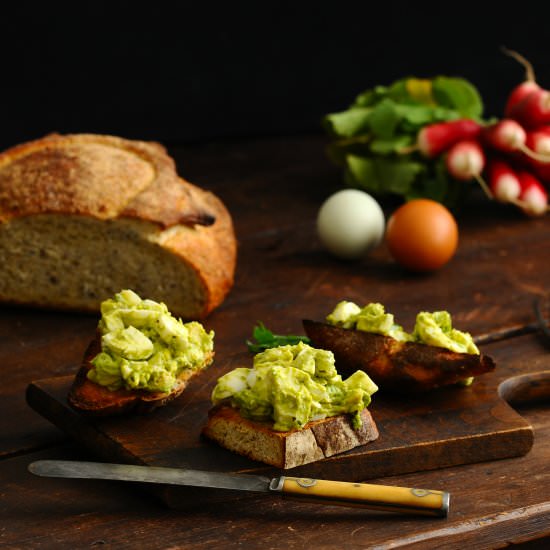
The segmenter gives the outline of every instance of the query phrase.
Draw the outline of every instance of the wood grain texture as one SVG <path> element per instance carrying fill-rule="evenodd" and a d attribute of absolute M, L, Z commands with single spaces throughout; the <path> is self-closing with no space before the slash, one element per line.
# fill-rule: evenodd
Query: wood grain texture
<path fill-rule="evenodd" d="M 236 501 L 197 503 L 192 510 L 180 511 L 163 508 L 146 490 L 134 484 L 99 481 L 34 478 L 26 470 L 31 461 L 44 458 L 90 459 L 90 454 L 73 444 L 6 460 L 0 462 L 0 478 L 6 481 L 0 499 L 0 513 L 4 521 L 1 541 L 4 546 L 12 548 L 71 548 L 98 545 L 102 547 L 135 548 L 137 536 L 141 547 L 224 548 L 347 548 L 409 548 L 462 550 L 467 544 L 479 550 L 503 547 L 531 540 L 526 549 L 544 549 L 548 542 L 533 540 L 550 535 L 548 496 L 550 492 L 550 472 L 547 465 L 550 452 L 550 422 L 547 405 L 540 404 L 520 410 L 535 429 L 535 444 L 528 454 L 521 457 L 404 475 L 378 478 L 369 481 L 389 485 L 443 489 L 451 492 L 451 509 L 447 520 L 397 516 L 350 508 L 323 506 L 289 500 L 257 498 Z M 532 341 L 517 343 L 523 353 L 536 352 Z"/>

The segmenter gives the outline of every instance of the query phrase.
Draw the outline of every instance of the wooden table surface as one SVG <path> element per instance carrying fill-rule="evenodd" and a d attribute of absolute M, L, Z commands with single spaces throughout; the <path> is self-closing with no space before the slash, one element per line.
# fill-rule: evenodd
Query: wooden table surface
<path fill-rule="evenodd" d="M 313 548 L 500 548 L 514 543 L 528 548 L 547 547 L 550 530 L 550 434 L 549 393 L 536 400 L 517 399 L 513 406 L 535 427 L 535 441 L 530 453 L 521 457 L 370 480 L 384 484 L 444 489 L 453 494 L 448 519 L 411 518 L 362 510 L 276 500 L 206 504 L 184 512 L 167 509 L 141 487 L 132 484 L 36 478 L 27 472 L 28 463 L 40 458 L 95 459 L 27 405 L 24 390 L 34 380 L 73 373 L 97 323 L 97 316 L 59 313 L 4 307 L 0 308 L 0 359 L 2 379 L 0 386 L 0 548 L 181 548 Z M 226 359 L 244 351 L 244 342 L 258 319 L 278 332 L 301 332 L 301 318 L 321 319 L 340 299 L 383 302 L 405 326 L 411 326 L 418 310 L 448 309 L 453 315 L 454 325 L 475 335 L 506 333 L 481 348 L 500 364 L 528 365 L 550 375 L 550 343 L 530 328 L 535 320 L 532 302 L 550 291 L 550 216 L 530 220 L 514 209 L 488 202 L 477 192 L 458 214 L 460 241 L 457 254 L 447 266 L 432 275 L 412 275 L 393 264 L 384 243 L 360 262 L 340 262 L 324 252 L 315 236 L 315 217 L 322 200 L 340 187 L 341 176 L 324 155 L 325 140 L 321 135 L 190 146 L 170 149 L 184 177 L 220 195 L 232 213 L 240 246 L 235 285 L 226 302 L 204 322 L 216 331 L 217 357 Z M 396 205 L 384 204 L 387 214 Z"/>

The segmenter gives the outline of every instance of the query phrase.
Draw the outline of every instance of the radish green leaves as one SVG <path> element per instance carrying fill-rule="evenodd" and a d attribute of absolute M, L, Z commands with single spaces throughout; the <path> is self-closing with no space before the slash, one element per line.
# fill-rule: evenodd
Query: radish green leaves
<path fill-rule="evenodd" d="M 328 149 L 329 158 L 344 168 L 344 178 L 347 185 L 360 188 L 379 196 L 387 194 L 399 195 L 407 199 L 422 197 L 431 198 L 453 207 L 466 187 L 448 176 L 441 167 L 442 159 L 426 159 L 415 148 L 418 133 L 422 127 L 434 123 L 465 118 L 481 121 L 483 106 L 479 93 L 474 86 L 464 79 L 440 76 L 430 80 L 410 78 L 398 80 L 389 86 L 378 86 L 361 93 L 346 111 L 326 115 L 322 123 L 333 140 Z"/>

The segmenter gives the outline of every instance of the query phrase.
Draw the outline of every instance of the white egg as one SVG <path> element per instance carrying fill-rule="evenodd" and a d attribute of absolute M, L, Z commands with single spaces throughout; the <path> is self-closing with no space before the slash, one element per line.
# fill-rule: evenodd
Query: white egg
<path fill-rule="evenodd" d="M 317 222 L 317 230 L 320 240 L 329 252 L 341 258 L 348 259 L 358 259 L 380 243 L 383 237 L 385 228 L 385 218 L 381 207 L 373 197 L 362 191 L 354 189 L 347 189 L 338 192 L 329 197 L 322 205 L 318 213 Z"/>

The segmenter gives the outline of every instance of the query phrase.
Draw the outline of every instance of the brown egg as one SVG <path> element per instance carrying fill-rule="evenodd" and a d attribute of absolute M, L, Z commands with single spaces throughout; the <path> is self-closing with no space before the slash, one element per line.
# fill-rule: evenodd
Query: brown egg
<path fill-rule="evenodd" d="M 457 224 L 453 216 L 446 207 L 435 201 L 427 199 L 416 199 L 405 203 L 392 214 L 387 224 L 386 241 L 391 254 L 398 263 L 407 268 L 414 271 L 424 272 L 437 270 L 444 265 L 454 256 L 458 243 L 458 229 Z"/>

